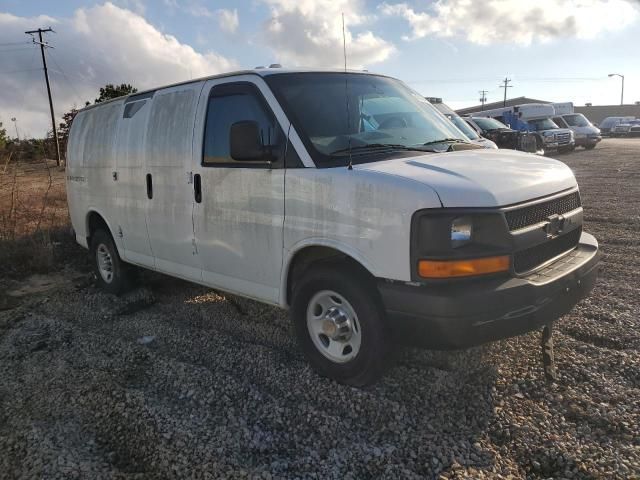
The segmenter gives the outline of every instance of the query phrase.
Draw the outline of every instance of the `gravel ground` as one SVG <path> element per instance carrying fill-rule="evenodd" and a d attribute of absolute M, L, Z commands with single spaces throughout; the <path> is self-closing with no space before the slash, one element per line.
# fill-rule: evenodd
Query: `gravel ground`
<path fill-rule="evenodd" d="M 601 276 L 593 294 L 557 323 L 555 341 L 560 380 L 552 386 L 544 382 L 537 333 L 471 350 L 449 354 L 401 349 L 393 367 L 379 384 L 365 390 L 349 388 L 317 376 L 307 367 L 292 337 L 289 321 L 281 311 L 155 274 L 143 274 L 143 288 L 121 299 L 94 290 L 85 266 L 80 261 L 49 277 L 33 277 L 18 284 L 3 280 L 2 290 L 22 288 L 18 297 L 5 297 L 0 309 L 0 477 L 9 478 L 640 478 L 640 296 L 637 291 L 640 279 L 640 141 L 636 140 L 605 140 L 597 148 L 559 157 L 573 168 L 581 184 L 587 229 L 598 237 L 605 253 Z"/>

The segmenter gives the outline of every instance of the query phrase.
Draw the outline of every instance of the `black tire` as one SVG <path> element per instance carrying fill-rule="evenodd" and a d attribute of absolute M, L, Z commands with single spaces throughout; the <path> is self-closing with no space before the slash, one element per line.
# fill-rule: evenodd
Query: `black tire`
<path fill-rule="evenodd" d="M 587 150 L 593 150 L 595 148 L 596 144 L 588 144 L 583 147 Z"/>
<path fill-rule="evenodd" d="M 312 367 L 321 375 L 351 386 L 362 387 L 373 383 L 381 377 L 387 365 L 391 349 L 391 337 L 388 333 L 384 312 L 374 281 L 356 269 L 342 266 L 330 265 L 313 268 L 306 272 L 294 287 L 290 315 L 295 327 L 298 342 L 306 358 Z M 356 355 L 345 363 L 338 363 L 327 358 L 314 343 L 307 325 L 307 310 L 314 296 L 325 290 L 330 290 L 345 298 L 355 312 L 361 337 L 359 349 Z"/>
<path fill-rule="evenodd" d="M 91 242 L 91 258 L 97 285 L 102 289 L 112 294 L 119 295 L 131 289 L 134 282 L 135 274 L 135 268 L 121 260 L 112 237 L 109 233 L 103 230 L 98 230 L 92 235 Z M 101 271 L 99 260 L 99 251 L 102 256 L 108 254 L 111 265 L 111 277 L 105 277 Z"/>

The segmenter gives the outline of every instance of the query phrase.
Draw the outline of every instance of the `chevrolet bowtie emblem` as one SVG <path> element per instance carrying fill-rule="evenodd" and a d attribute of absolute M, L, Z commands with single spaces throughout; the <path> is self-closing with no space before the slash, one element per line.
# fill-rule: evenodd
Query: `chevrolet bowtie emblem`
<path fill-rule="evenodd" d="M 561 234 L 563 230 L 565 222 L 565 218 L 563 215 L 555 214 L 547 217 L 547 222 L 543 227 L 547 235 L 547 238 L 554 238 Z"/>

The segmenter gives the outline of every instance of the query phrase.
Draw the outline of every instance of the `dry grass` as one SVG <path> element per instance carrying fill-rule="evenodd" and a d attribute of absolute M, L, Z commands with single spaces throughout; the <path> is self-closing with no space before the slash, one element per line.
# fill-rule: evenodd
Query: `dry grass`
<path fill-rule="evenodd" d="M 58 250 L 72 239 L 66 200 L 64 168 L 56 167 L 53 160 L 42 160 L 34 162 L 26 162 L 15 159 L 19 156 L 0 155 L 0 273 L 4 276 L 18 277 L 37 272 L 48 272 L 55 266 Z"/>

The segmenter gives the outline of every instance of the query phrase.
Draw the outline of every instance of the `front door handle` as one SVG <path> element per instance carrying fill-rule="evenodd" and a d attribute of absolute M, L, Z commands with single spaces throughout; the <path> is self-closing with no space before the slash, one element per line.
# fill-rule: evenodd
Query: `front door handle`
<path fill-rule="evenodd" d="M 146 191 L 148 199 L 152 199 L 153 197 L 153 187 L 152 176 L 149 172 L 146 176 Z"/>
<path fill-rule="evenodd" d="M 194 198 L 196 203 L 201 203 L 202 199 L 202 195 L 201 178 L 200 174 L 195 174 L 193 179 L 194 187 Z"/>

